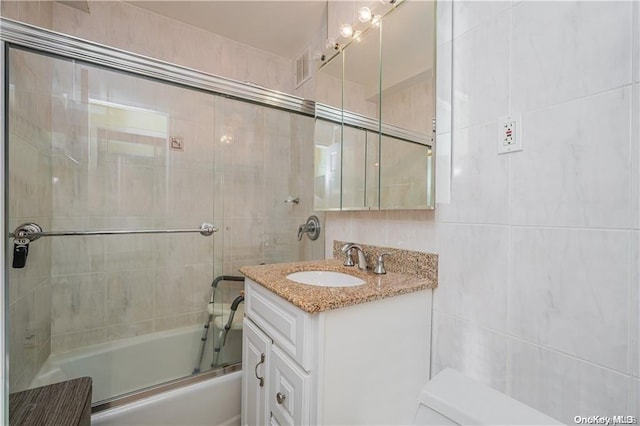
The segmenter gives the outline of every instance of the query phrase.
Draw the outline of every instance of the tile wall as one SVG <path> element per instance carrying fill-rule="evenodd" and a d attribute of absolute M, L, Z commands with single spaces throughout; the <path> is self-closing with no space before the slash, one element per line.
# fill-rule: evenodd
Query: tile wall
<path fill-rule="evenodd" d="M 432 374 L 451 366 L 570 425 L 576 415 L 639 415 L 640 363 L 639 229 L 640 67 L 640 5 L 636 2 L 457 2 L 439 3 L 438 17 L 437 150 L 438 205 L 435 211 L 327 213 L 327 249 L 335 239 L 439 253 L 439 287 L 435 292 Z M 522 113 L 524 152 L 496 155 L 497 118 L 516 111 Z M 453 22 L 453 37 L 445 30 Z"/>
<path fill-rule="evenodd" d="M 8 169 L 10 177 L 8 182 L 9 212 L 8 228 L 11 232 L 23 223 L 35 222 L 44 227 L 49 227 L 52 220 L 51 142 L 52 138 L 51 124 L 52 120 L 51 105 L 47 102 L 53 89 L 51 83 L 54 77 L 53 68 L 48 62 L 40 58 L 11 55 L 9 62 L 11 66 L 9 73 L 9 108 L 8 123 L 10 132 L 8 136 L 11 141 L 8 154 L 11 160 Z M 52 249 L 51 242 L 44 239 L 30 244 L 26 267 L 22 269 L 8 268 L 9 298 L 9 323 L 13 325 L 10 329 L 8 343 L 10 351 L 9 358 L 12 362 L 8 387 L 12 391 L 26 387 L 50 354 L 51 340 L 51 279 L 50 274 Z M 8 266 L 12 261 L 12 255 L 9 251 Z"/>

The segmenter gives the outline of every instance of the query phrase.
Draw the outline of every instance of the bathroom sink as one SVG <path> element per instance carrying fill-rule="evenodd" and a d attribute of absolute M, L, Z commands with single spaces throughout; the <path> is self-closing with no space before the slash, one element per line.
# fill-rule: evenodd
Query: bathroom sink
<path fill-rule="evenodd" d="M 365 281 L 357 277 L 345 273 L 330 271 L 303 271 L 289 274 L 285 277 L 290 280 L 303 284 L 326 287 L 350 287 L 365 284 Z"/>

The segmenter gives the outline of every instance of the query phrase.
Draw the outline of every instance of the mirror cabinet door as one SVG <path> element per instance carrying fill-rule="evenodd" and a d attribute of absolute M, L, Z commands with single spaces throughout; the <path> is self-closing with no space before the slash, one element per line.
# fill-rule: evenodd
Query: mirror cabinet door
<path fill-rule="evenodd" d="M 432 119 L 435 113 L 434 46 L 434 25 L 424 25 L 434 21 L 435 2 L 405 0 L 401 5 L 384 17 L 381 23 L 382 28 L 381 55 L 381 112 L 380 116 L 382 123 L 398 127 L 404 130 L 421 134 L 426 138 L 432 136 Z"/>
<path fill-rule="evenodd" d="M 342 125 L 320 119 L 316 119 L 314 137 L 314 209 L 319 211 L 326 210 L 340 210 L 341 206 L 341 174 L 342 152 L 341 144 L 342 138 Z"/>
<path fill-rule="evenodd" d="M 343 126 L 342 145 L 342 201 L 341 206 L 343 210 L 360 210 L 366 208 L 365 202 L 366 180 L 366 147 L 367 149 L 366 131 L 361 129 L 348 126 Z"/>
<path fill-rule="evenodd" d="M 430 207 L 429 197 L 431 193 L 426 189 L 431 180 L 429 176 L 432 169 L 432 151 L 429 146 L 411 142 L 383 135 L 381 139 L 380 184 L 380 209 L 417 209 Z"/>
<path fill-rule="evenodd" d="M 343 90 L 343 109 L 348 112 L 375 119 L 379 119 L 380 95 L 380 27 L 374 26 L 360 36 L 359 41 L 352 41 L 342 52 L 344 59 Z"/>
<path fill-rule="evenodd" d="M 340 52 L 323 63 L 321 67 L 316 71 L 315 80 L 316 101 L 323 104 L 333 107 L 340 110 L 343 108 L 343 54 Z"/>
<path fill-rule="evenodd" d="M 434 53 L 435 49 L 434 26 L 423 23 L 434 22 L 435 2 L 405 0 L 398 8 L 386 15 L 382 21 L 381 62 L 381 121 L 384 130 L 392 126 L 400 130 L 403 135 L 402 139 L 382 135 L 381 144 L 380 209 L 403 209 L 434 208 L 432 143 L 433 139 L 433 120 L 435 109 Z"/>
<path fill-rule="evenodd" d="M 380 191 L 380 133 L 367 130 L 366 133 L 366 185 L 366 191 L 365 206 L 370 210 L 375 210 L 380 209 L 379 197 Z"/>

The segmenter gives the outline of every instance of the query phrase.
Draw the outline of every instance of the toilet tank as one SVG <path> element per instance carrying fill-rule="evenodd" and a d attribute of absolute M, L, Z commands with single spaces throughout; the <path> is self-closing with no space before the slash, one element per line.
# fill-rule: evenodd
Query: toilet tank
<path fill-rule="evenodd" d="M 483 384 L 469 378 L 455 370 L 449 368 L 442 371 L 424 386 L 419 396 L 419 405 L 414 421 L 415 425 L 562 425 L 558 421 L 518 401 Z"/>

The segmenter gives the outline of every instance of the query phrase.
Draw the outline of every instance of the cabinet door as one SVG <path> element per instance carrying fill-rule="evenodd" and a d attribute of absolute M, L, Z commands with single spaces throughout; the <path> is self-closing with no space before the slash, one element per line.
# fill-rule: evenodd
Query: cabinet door
<path fill-rule="evenodd" d="M 281 425 L 305 425 L 310 423 L 310 376 L 287 355 L 274 345 L 271 349 L 271 360 L 269 379 L 269 404 L 272 418 L 270 423 Z"/>
<path fill-rule="evenodd" d="M 268 403 L 268 376 L 270 360 L 270 353 L 272 341 L 250 320 L 246 317 L 243 321 L 242 394 L 242 425 L 265 425 L 269 419 Z"/>

